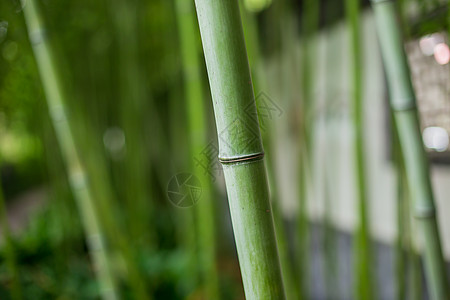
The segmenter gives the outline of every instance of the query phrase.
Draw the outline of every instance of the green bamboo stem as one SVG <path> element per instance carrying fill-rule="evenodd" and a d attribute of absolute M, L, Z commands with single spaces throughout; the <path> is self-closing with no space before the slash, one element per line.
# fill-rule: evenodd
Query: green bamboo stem
<path fill-rule="evenodd" d="M 405 175 L 399 144 L 398 137 L 395 130 L 392 138 L 394 163 L 396 167 L 396 175 L 397 179 L 396 183 L 397 195 L 397 227 L 398 233 L 397 233 L 395 265 L 396 273 L 396 299 L 404 299 L 406 295 L 406 283 L 405 270 L 407 259 L 405 243 L 408 235 L 408 230 L 409 216 L 406 211 L 407 206 L 405 202 L 407 202 L 405 180 Z M 395 124 L 393 121 L 395 129 Z"/>
<path fill-rule="evenodd" d="M 118 291 L 108 256 L 103 231 L 100 224 L 98 214 L 86 176 L 85 171 L 76 148 L 72 130 L 69 123 L 65 109 L 64 97 L 58 77 L 48 41 L 47 41 L 44 28 L 35 1 L 29 0 L 23 9 L 30 39 L 38 67 L 47 101 L 48 109 L 65 162 L 72 191 L 75 197 L 85 232 L 90 255 L 95 267 L 97 277 L 100 283 L 101 296 L 105 299 L 119 299 Z"/>
<path fill-rule="evenodd" d="M 139 60 L 138 14 L 139 10 L 138 2 L 134 1 L 115 0 L 111 2 L 111 13 L 116 33 L 118 48 L 118 65 L 120 72 L 117 71 L 120 109 L 119 118 L 126 137 L 126 151 L 125 158 L 121 167 L 125 182 L 124 191 L 127 214 L 134 217 L 127 220 L 132 241 L 139 241 L 140 246 L 154 247 L 156 234 L 152 220 L 154 219 L 153 212 L 152 192 L 151 187 L 148 183 L 152 180 L 149 170 L 149 156 L 147 152 L 149 147 L 145 131 L 145 120 L 149 111 L 154 116 L 154 110 L 148 107 L 152 102 L 147 99 L 147 94 Z M 150 299 L 148 288 L 143 275 L 140 271 L 135 258 L 135 252 L 127 245 L 120 241 L 119 246 L 126 261 L 129 277 L 129 282 L 137 299 Z"/>
<path fill-rule="evenodd" d="M 144 129 L 144 121 L 147 107 L 146 102 L 145 84 L 142 78 L 138 53 L 138 37 L 137 33 L 139 8 L 136 1 L 116 0 L 111 2 L 112 12 L 117 40 L 118 50 L 118 83 L 120 110 L 120 118 L 126 138 L 126 152 L 123 164 L 123 172 L 125 182 L 125 197 L 128 213 L 134 217 L 129 220 L 131 234 L 134 239 L 147 240 L 150 245 L 156 236 L 151 223 L 152 217 L 152 203 L 149 199 L 151 194 L 149 180 L 147 146 Z"/>
<path fill-rule="evenodd" d="M 190 153 L 192 157 L 198 156 L 208 143 L 206 112 L 205 114 L 202 78 L 199 58 L 200 50 L 198 30 L 196 24 L 194 5 L 191 0 L 175 0 L 182 58 L 186 98 L 187 102 L 188 124 L 190 139 Z M 191 170 L 195 170 L 194 173 L 202 184 L 202 197 L 195 207 L 198 223 L 196 227 L 197 231 L 199 251 L 199 269 L 201 277 L 201 282 L 206 286 L 206 299 L 220 299 L 219 290 L 219 281 L 216 263 L 216 249 L 213 198 L 214 197 L 211 182 L 207 172 L 195 166 L 191 157 Z M 205 166 L 210 166 L 209 162 L 202 157 Z"/>
<path fill-rule="evenodd" d="M 237 0 L 214 1 L 208 0 L 195 0 L 212 96 L 219 142 L 219 160 L 222 162 L 229 200 L 230 210 L 246 299 L 285 299 L 270 203 L 265 164 L 263 158 L 264 153 L 257 119 L 255 101 Z"/>
<path fill-rule="evenodd" d="M 328 299 L 336 298 L 336 295 L 339 295 L 338 272 L 338 250 L 336 229 L 333 226 L 333 183 L 335 180 L 336 161 L 333 156 L 327 155 L 324 159 L 324 176 L 323 180 L 324 198 L 324 211 L 323 224 L 324 228 L 323 245 L 322 243 L 325 260 L 323 271 L 325 278 L 327 294 Z M 342 54 L 339 47 L 333 38 L 333 34 L 329 28 L 326 32 L 325 47 L 326 51 L 325 60 L 325 64 L 328 69 L 324 78 L 325 84 L 325 99 L 326 103 L 325 120 L 327 134 L 327 138 L 325 142 L 325 148 L 331 149 L 336 140 L 331 137 L 337 136 L 335 130 L 334 124 L 328 124 L 334 122 L 335 115 L 333 108 L 337 106 L 333 103 L 337 100 L 333 92 L 335 80 L 338 76 L 336 70 L 338 70 L 339 58 Z M 337 2 L 333 2 L 330 7 L 326 7 L 327 11 L 336 11 L 336 5 L 340 4 Z"/>
<path fill-rule="evenodd" d="M 420 232 L 423 236 L 424 246 L 424 253 L 425 273 L 431 299 L 448 299 L 448 283 L 442 251 L 431 183 L 427 158 L 423 147 L 415 98 L 406 58 L 403 47 L 401 34 L 397 22 L 396 10 L 394 1 L 373 1 L 373 6 L 382 55 L 389 85 L 390 103 L 397 127 L 400 145 L 404 159 L 410 195 L 413 201 L 413 210 Z"/>
<path fill-rule="evenodd" d="M 397 133 L 395 121 L 393 121 L 395 133 L 394 140 L 394 151 L 397 168 L 398 188 L 398 225 L 399 229 L 397 247 L 397 279 L 398 283 L 397 288 L 397 299 L 422 299 L 422 275 L 421 258 L 417 251 L 417 247 L 416 242 L 413 238 L 413 224 L 410 212 L 411 200 L 408 190 L 408 186 L 406 178 L 406 172 Z M 405 274 L 405 269 L 408 272 Z"/>
<path fill-rule="evenodd" d="M 317 43 L 314 36 L 318 30 L 319 22 L 320 2 L 313 0 L 307 0 L 302 2 L 302 45 L 301 66 L 302 96 L 300 124 L 300 166 L 299 175 L 300 179 L 299 190 L 299 198 L 298 231 L 297 233 L 299 241 L 299 261 L 301 273 L 307 275 L 301 276 L 301 290 L 304 297 L 308 299 L 311 283 L 309 274 L 311 269 L 309 256 L 310 242 L 310 228 L 308 220 L 308 204 L 309 178 L 313 178 L 312 174 L 313 168 L 311 168 L 314 124 L 315 119 L 314 108 L 314 91 L 315 77 L 316 73 L 314 67 L 316 60 Z"/>
<path fill-rule="evenodd" d="M 2 227 L 3 243 L 5 261 L 8 268 L 11 274 L 11 291 L 10 295 L 12 300 L 18 300 L 23 299 L 22 287 L 20 283 L 19 273 L 15 251 L 8 220 L 2 185 L 0 181 L 0 223 Z"/>
<path fill-rule="evenodd" d="M 404 279 L 406 281 L 404 284 L 404 295 L 408 295 L 408 299 L 417 300 L 423 298 L 422 287 L 422 268 L 421 257 L 417 249 L 417 242 L 412 238 L 416 236 L 414 233 L 414 229 L 411 214 L 411 198 L 408 191 L 408 188 L 405 168 L 402 161 L 401 172 L 402 172 L 401 176 L 403 195 L 403 204 L 402 213 L 405 223 L 403 226 L 403 236 L 400 236 L 406 251 L 406 260 L 408 271 Z M 405 256 L 405 253 L 401 254 Z"/>
<path fill-rule="evenodd" d="M 268 155 L 267 160 L 267 167 L 270 195 L 274 220 L 274 225 L 279 253 L 281 269 L 285 290 L 287 300 L 296 300 L 300 297 L 294 274 L 293 265 L 289 256 L 289 245 L 285 226 L 283 220 L 283 215 L 281 209 L 281 205 L 279 197 L 278 187 L 275 180 L 275 174 L 274 157 Z M 258 36 L 257 20 L 255 14 L 244 9 L 241 1 L 239 1 L 244 26 L 243 26 L 250 66 L 251 67 L 254 86 L 255 90 L 260 90 L 264 87 L 267 87 L 265 72 L 264 72 L 262 56 L 260 52 L 260 42 Z M 273 133 L 272 127 L 268 127 L 262 134 L 264 146 L 268 153 L 272 153 Z M 258 110 L 258 103 L 256 103 L 257 107 Z"/>
<path fill-rule="evenodd" d="M 371 269 L 372 257 L 370 243 L 370 236 L 368 216 L 368 198 L 366 186 L 366 176 L 364 144 L 364 128 L 363 121 L 364 117 L 363 106 L 362 74 L 362 58 L 361 35 L 360 30 L 361 24 L 359 16 L 360 7 L 359 0 L 345 0 L 346 15 L 350 33 L 350 45 L 352 61 L 352 82 L 353 118 L 355 134 L 355 151 L 356 167 L 355 172 L 359 218 L 359 227 L 357 230 L 355 238 L 355 275 L 356 279 L 355 284 L 355 297 L 358 299 L 373 299 L 375 290 L 373 286 Z"/>

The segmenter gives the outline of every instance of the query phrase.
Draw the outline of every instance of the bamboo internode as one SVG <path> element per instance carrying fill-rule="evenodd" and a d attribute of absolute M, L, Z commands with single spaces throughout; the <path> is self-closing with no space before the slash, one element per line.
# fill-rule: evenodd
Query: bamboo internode
<path fill-rule="evenodd" d="M 391 109 L 394 115 L 400 146 L 404 160 L 409 192 L 413 201 L 413 211 L 422 234 L 424 245 L 424 256 L 426 280 L 429 288 L 431 298 L 436 300 L 441 299 L 448 299 L 448 285 L 435 210 L 434 199 L 430 180 L 428 163 L 421 136 L 414 92 L 410 77 L 406 58 L 403 47 L 401 33 L 397 24 L 395 2 L 383 0 L 384 1 L 372 1 L 375 14 L 376 24 L 389 87 Z"/>
<path fill-rule="evenodd" d="M 45 93 L 49 112 L 66 165 L 69 180 L 81 217 L 91 258 L 94 264 L 101 287 L 101 293 L 104 300 L 120 299 L 107 250 L 103 230 L 101 226 L 96 205 L 95 205 L 91 190 L 87 182 L 85 171 L 80 159 L 75 143 L 72 130 L 70 126 L 64 106 L 64 97 L 48 42 L 45 35 L 45 30 L 36 6 L 33 0 L 29 0 L 24 7 L 24 13 L 29 35 Z"/>
<path fill-rule="evenodd" d="M 262 155 L 263 149 L 256 112 L 256 107 L 238 5 L 237 0 L 223 1 L 195 0 L 212 96 L 219 141 L 219 156 L 221 161 L 235 161 L 223 164 L 224 175 L 227 188 L 230 210 L 246 299 L 285 299 L 281 275 L 266 174 L 266 169 Z M 255 158 L 247 161 L 241 160 L 250 157 Z"/>

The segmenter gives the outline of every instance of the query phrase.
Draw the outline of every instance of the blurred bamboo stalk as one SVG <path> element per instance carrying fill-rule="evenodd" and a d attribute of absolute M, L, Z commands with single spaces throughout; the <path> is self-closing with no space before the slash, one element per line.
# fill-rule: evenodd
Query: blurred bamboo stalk
<path fill-rule="evenodd" d="M 422 234 L 424 243 L 424 251 L 425 273 L 431 299 L 448 299 L 448 284 L 438 227 L 427 158 L 422 142 L 415 98 L 401 36 L 397 21 L 395 2 L 386 0 L 382 1 L 373 0 L 372 4 L 374 11 L 380 45 L 388 80 L 391 106 L 397 127 L 401 150 L 404 160 L 410 194 L 413 200 L 414 214 Z"/>
<path fill-rule="evenodd" d="M 18 300 L 23 299 L 22 287 L 20 281 L 19 273 L 19 269 L 17 264 L 17 260 L 11 233 L 8 221 L 8 218 L 6 209 L 6 205 L 4 197 L 2 184 L 0 181 L 0 222 L 2 229 L 3 249 L 5 260 L 7 267 L 11 273 L 11 300 Z"/>
<path fill-rule="evenodd" d="M 323 164 L 324 172 L 323 182 L 324 198 L 324 207 L 323 226 L 324 230 L 322 247 L 324 255 L 323 274 L 325 274 L 326 292 L 327 299 L 340 298 L 338 268 L 338 259 L 339 253 L 337 241 L 337 231 L 333 223 L 333 215 L 334 207 L 333 203 L 334 187 L 334 183 L 337 179 L 335 173 L 338 170 L 336 162 L 336 156 L 330 155 L 325 155 Z M 325 60 L 324 65 L 328 67 L 324 77 L 325 107 L 325 126 L 327 133 L 325 143 L 325 149 L 332 149 L 336 144 L 336 129 L 334 125 L 335 111 L 336 103 L 338 99 L 333 91 L 335 90 L 334 82 L 338 75 L 336 71 L 340 71 L 338 65 L 342 56 L 340 44 L 336 45 L 335 39 L 331 30 L 327 29 L 325 32 L 326 37 L 325 42 L 325 47 L 326 51 L 323 59 Z M 340 2 L 333 2 L 325 8 L 328 11 L 333 10 L 331 14 L 335 14 L 336 6 Z"/>
<path fill-rule="evenodd" d="M 153 117 L 156 111 L 152 107 L 152 99 L 148 97 L 148 93 L 140 64 L 139 51 L 139 1 L 113 0 L 110 7 L 118 45 L 118 62 L 119 70 L 116 74 L 118 78 L 119 102 L 119 119 L 125 135 L 125 158 L 121 166 L 124 183 L 123 188 L 127 214 L 134 217 L 127 219 L 128 228 L 135 247 L 129 247 L 124 239 L 120 240 L 118 244 L 125 259 L 130 277 L 129 282 L 137 299 L 150 299 L 148 286 L 135 258 L 137 251 L 133 251 L 137 246 L 155 248 L 156 233 L 154 222 L 154 201 L 150 183 L 152 179 L 148 155 L 149 147 L 148 138 L 146 132 L 145 119 L 152 115 L 153 122 L 160 121 Z"/>
<path fill-rule="evenodd" d="M 393 142 L 394 162 L 396 164 L 397 180 L 397 220 L 398 230 L 396 258 L 397 292 L 396 290 L 397 299 L 422 299 L 422 276 L 421 259 L 419 254 L 417 254 L 417 247 L 416 242 L 413 238 L 413 231 L 414 229 L 410 212 L 410 208 L 411 198 L 408 191 L 407 176 L 404 164 L 404 159 L 402 154 L 395 121 L 393 114 L 392 116 L 392 122 L 394 130 L 392 144 Z"/>
<path fill-rule="evenodd" d="M 123 173 L 125 201 L 128 213 L 134 217 L 128 220 L 131 235 L 135 241 L 145 242 L 150 245 L 154 244 L 156 234 L 152 222 L 153 203 L 151 200 L 150 179 L 149 164 L 148 145 L 146 136 L 144 119 L 148 116 L 147 95 L 140 65 L 138 49 L 139 45 L 138 30 L 138 19 L 139 7 L 137 1 L 125 0 L 115 0 L 111 2 L 112 16 L 115 27 L 118 49 L 118 64 L 120 72 L 115 73 L 118 77 L 119 101 L 120 109 L 119 113 L 120 123 L 124 130 L 126 145 L 126 151 L 122 166 Z"/>
<path fill-rule="evenodd" d="M 409 232 L 409 215 L 407 211 L 408 206 L 407 201 L 405 175 L 396 129 L 394 129 L 394 132 L 392 140 L 393 156 L 393 160 L 396 168 L 397 210 L 397 228 L 398 232 L 397 234 L 395 263 L 396 283 L 396 299 L 405 299 L 406 293 L 406 280 L 405 271 L 408 258 L 406 254 L 408 234 Z M 394 128 L 396 128 L 395 123 L 392 121 Z"/>
<path fill-rule="evenodd" d="M 103 230 L 100 223 L 97 209 L 86 176 L 84 167 L 81 162 L 75 143 L 72 130 L 66 112 L 64 95 L 59 80 L 50 47 L 47 41 L 43 24 L 34 0 L 28 0 L 23 9 L 30 40 L 32 45 L 46 97 L 49 112 L 65 162 L 72 191 L 76 200 L 85 232 L 90 255 L 95 267 L 97 277 L 100 283 L 100 288 L 103 299 L 107 300 L 120 298 L 116 281 L 112 271 L 112 267 L 109 259 Z"/>
<path fill-rule="evenodd" d="M 316 58 L 317 44 L 316 42 L 319 25 L 320 1 L 310 0 L 302 1 L 302 13 L 301 17 L 302 25 L 302 31 L 301 78 L 302 82 L 300 120 L 300 164 L 299 175 L 300 179 L 299 190 L 299 208 L 297 230 L 297 234 L 299 242 L 298 256 L 301 273 L 306 275 L 301 276 L 301 290 L 303 297 L 310 298 L 311 274 L 311 267 L 309 253 L 311 245 L 311 241 L 308 211 L 308 199 L 310 184 L 310 178 L 313 178 L 312 154 L 315 115 L 315 106 L 314 91 L 316 80 Z"/>
<path fill-rule="evenodd" d="M 359 0 L 345 0 L 345 6 L 346 16 L 350 33 L 350 44 L 352 63 L 351 97 L 353 102 L 354 139 L 356 166 L 355 172 L 359 218 L 359 224 L 355 236 L 355 259 L 354 263 L 355 271 L 355 298 L 360 299 L 375 299 L 375 294 L 372 271 L 373 266 L 369 224 L 368 215 L 368 195 L 366 185 L 366 165 L 364 143 L 364 127 L 363 87 L 362 78 L 363 74 L 361 38 L 360 28 L 362 24 L 359 17 L 360 11 L 360 7 Z"/>
<path fill-rule="evenodd" d="M 300 297 L 294 274 L 294 269 L 289 254 L 289 244 L 282 211 L 281 206 L 281 201 L 276 180 L 274 163 L 275 157 L 272 151 L 272 143 L 274 143 L 272 126 L 268 126 L 262 133 L 263 143 L 265 149 L 268 154 L 267 158 L 267 167 L 269 187 L 274 220 L 274 224 L 280 260 L 281 269 L 285 290 L 287 300 L 296 300 Z M 248 51 L 249 62 L 255 91 L 259 91 L 264 92 L 267 87 L 266 78 L 264 70 L 264 62 L 261 53 L 261 48 L 258 33 L 258 26 L 255 13 L 249 11 L 242 5 L 242 1 L 239 1 L 242 17 L 244 34 Z M 260 117 L 260 109 L 268 109 L 263 107 L 259 108 L 260 103 L 256 102 L 258 114 Z M 266 122 L 272 120 L 264 120 Z"/>
<path fill-rule="evenodd" d="M 215 214 L 213 205 L 214 195 L 209 173 L 199 167 L 194 165 L 194 156 L 198 156 L 208 144 L 208 135 L 206 115 L 204 105 L 204 101 L 202 82 L 201 65 L 199 56 L 201 52 L 199 36 L 196 26 L 195 12 L 192 0 L 175 0 L 176 8 L 177 20 L 181 49 L 184 79 L 185 96 L 187 103 L 187 116 L 190 139 L 191 170 L 195 174 L 202 184 L 202 197 L 199 202 L 195 205 L 195 209 L 197 222 L 196 226 L 198 239 L 199 259 L 198 263 L 201 281 L 206 287 L 206 299 L 220 299 L 219 288 L 219 281 L 216 263 L 215 218 Z M 207 167 L 211 165 L 207 158 L 202 157 L 202 165 Z"/>
<path fill-rule="evenodd" d="M 285 299 L 275 235 L 264 160 L 264 155 L 257 116 L 253 90 L 238 4 L 237 0 L 221 1 L 195 0 L 196 7 L 212 95 L 219 141 L 219 159 L 223 165 L 235 238 L 246 299 Z"/>

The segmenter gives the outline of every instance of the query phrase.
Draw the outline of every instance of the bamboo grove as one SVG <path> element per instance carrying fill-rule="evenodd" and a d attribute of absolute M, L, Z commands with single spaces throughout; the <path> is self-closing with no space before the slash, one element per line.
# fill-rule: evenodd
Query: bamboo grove
<path fill-rule="evenodd" d="M 447 203 L 450 153 L 450 4 L 448 0 L 339 0 L 148 0 L 78 1 L 8 0 L 0 2 L 0 299 L 420 299 L 450 299 L 449 277 L 450 239 Z"/>

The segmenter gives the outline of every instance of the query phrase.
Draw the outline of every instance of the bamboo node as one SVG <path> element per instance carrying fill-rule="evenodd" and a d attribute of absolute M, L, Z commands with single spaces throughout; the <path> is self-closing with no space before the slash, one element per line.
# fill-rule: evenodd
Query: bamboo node
<path fill-rule="evenodd" d="M 262 160 L 263 159 L 265 154 L 264 152 L 260 152 L 260 153 L 251 154 L 238 157 L 227 158 L 223 158 L 219 157 L 219 159 L 220 163 L 225 164 L 230 164 L 242 162 L 246 162 Z"/>
<path fill-rule="evenodd" d="M 417 109 L 416 102 L 414 99 L 400 99 L 398 100 L 392 101 L 391 107 L 393 111 L 398 112 L 413 110 Z"/>
<path fill-rule="evenodd" d="M 392 0 L 370 0 L 370 2 L 372 2 L 374 4 L 385 2 L 392 2 Z"/>

